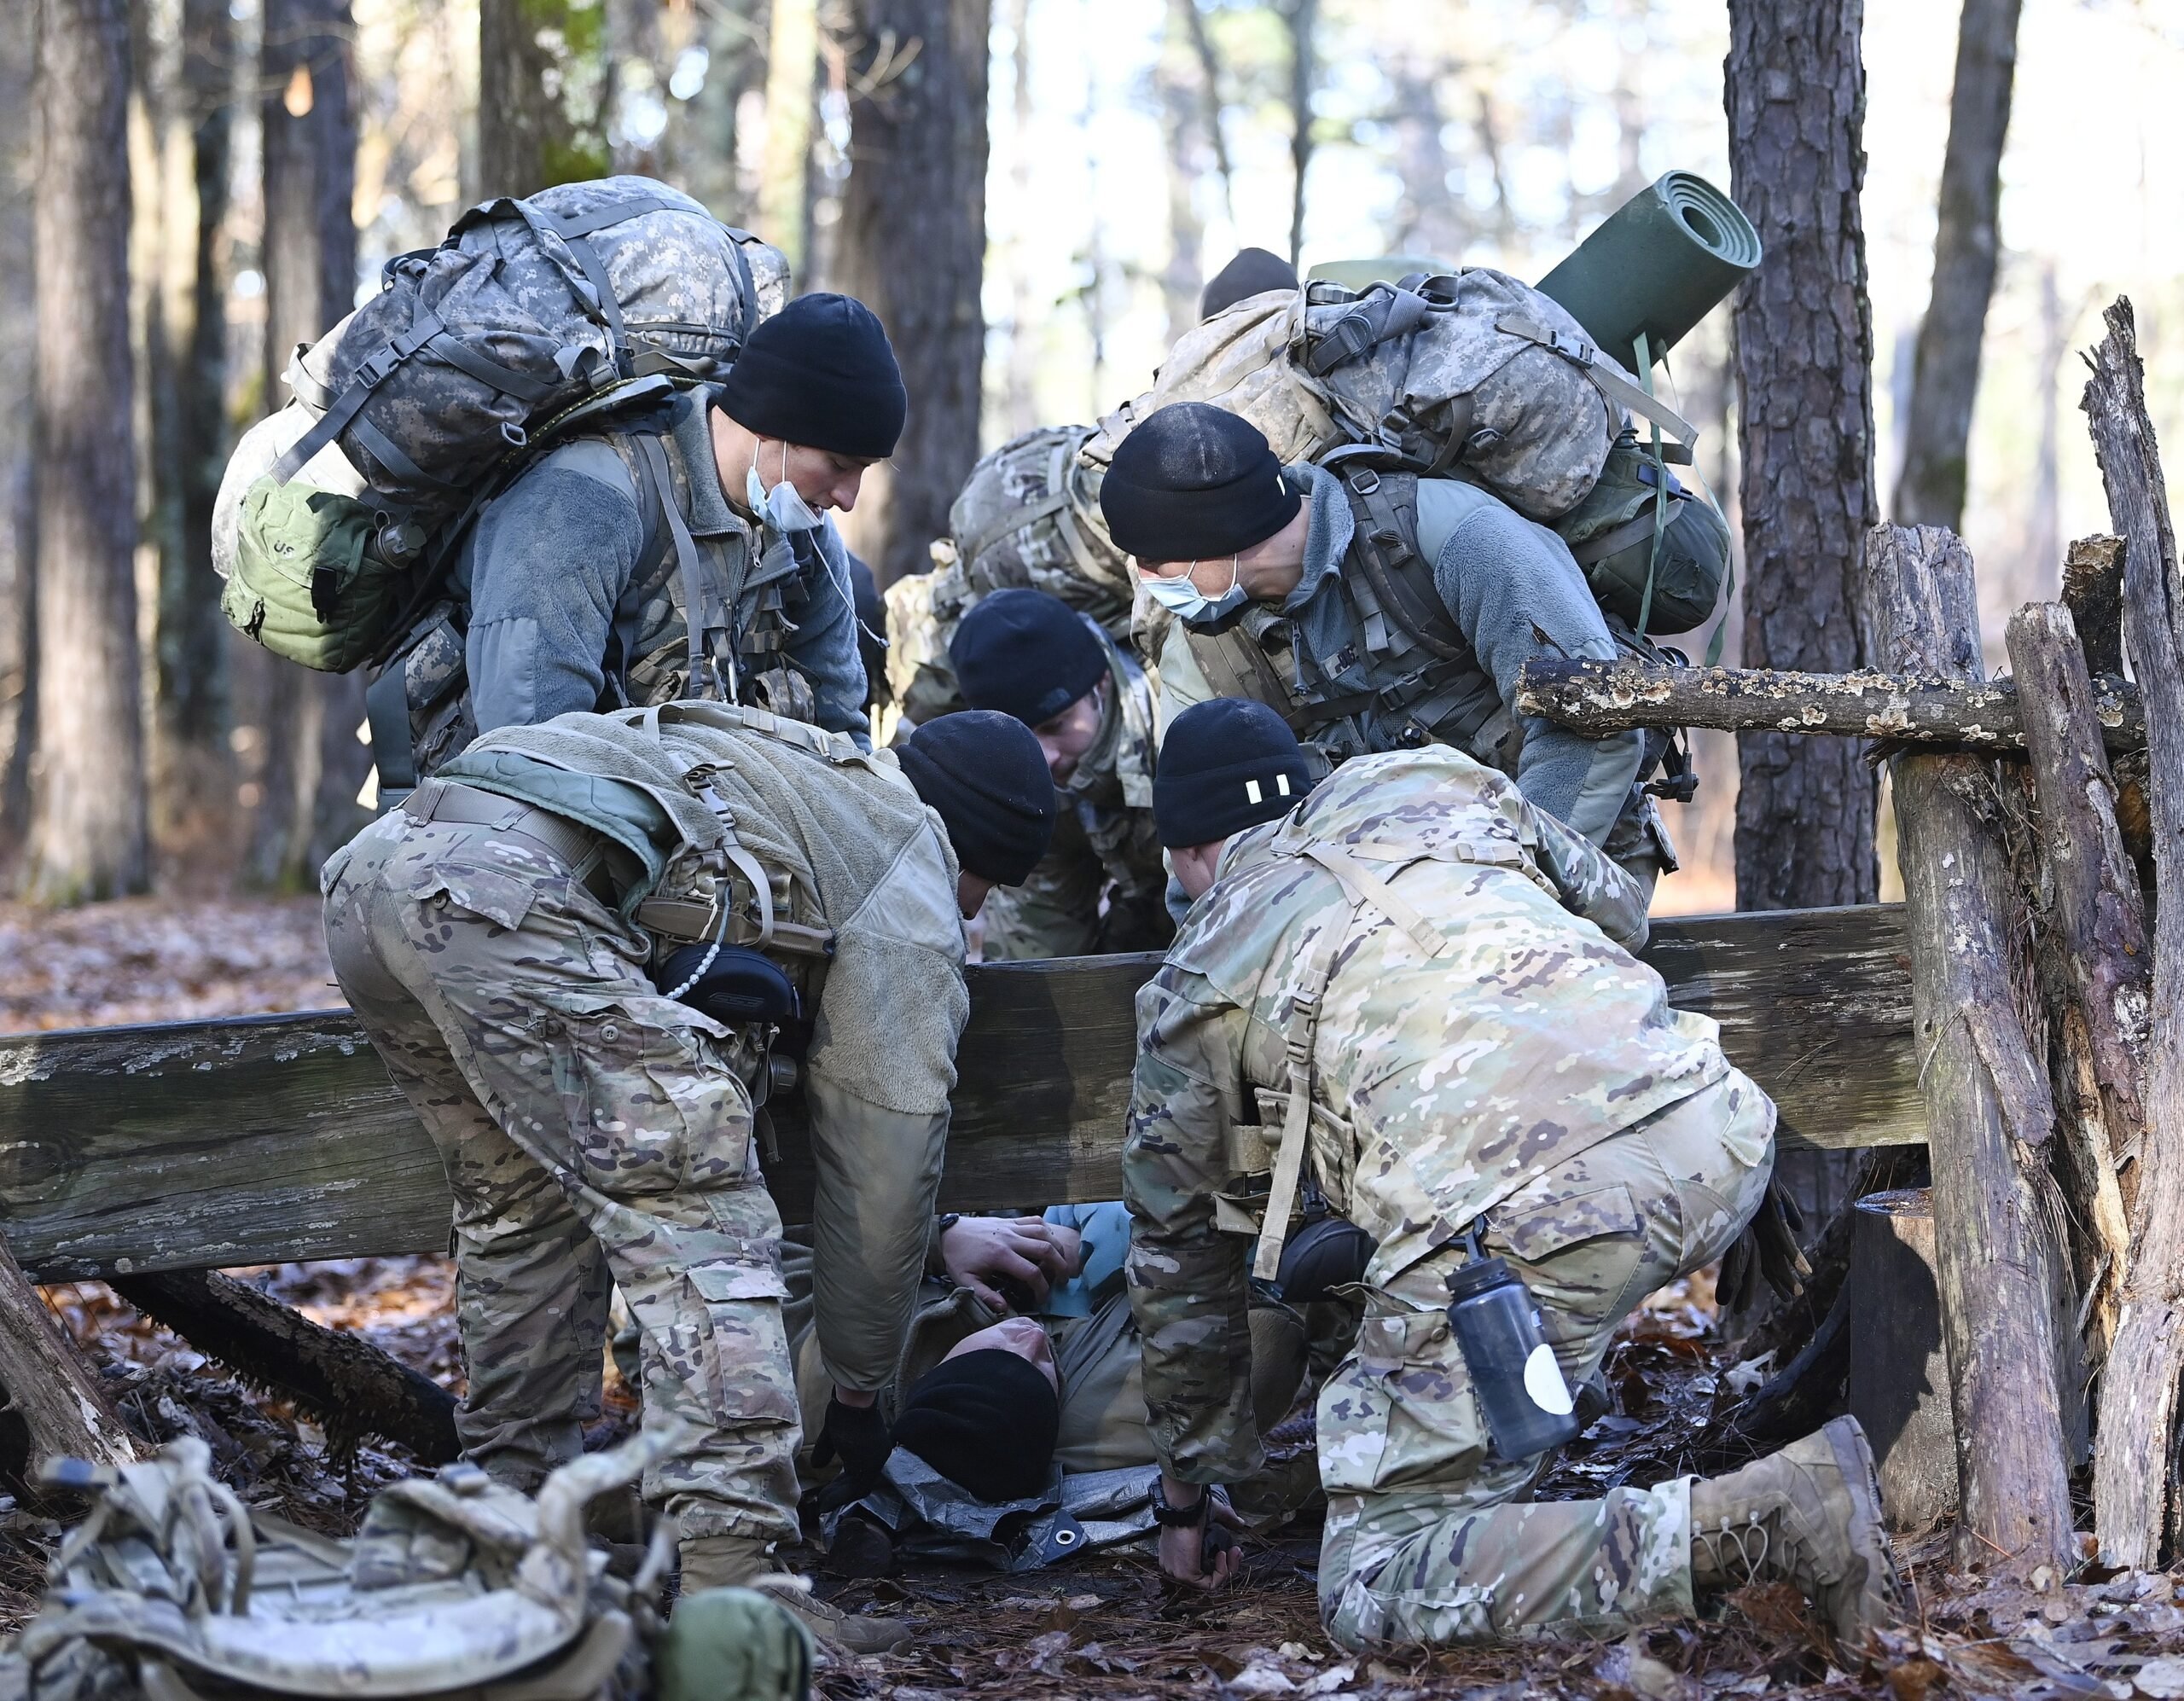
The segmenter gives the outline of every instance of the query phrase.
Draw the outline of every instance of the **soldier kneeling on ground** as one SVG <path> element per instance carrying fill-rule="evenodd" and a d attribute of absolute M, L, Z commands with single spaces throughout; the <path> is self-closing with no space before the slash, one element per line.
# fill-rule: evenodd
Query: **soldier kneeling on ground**
<path fill-rule="evenodd" d="M 1786 1582 L 1812 1599 L 1846 1643 L 1896 1617 L 1900 1597 L 1866 1439 L 1851 1418 L 1727 1477 L 1614 1488 L 1601 1501 L 1531 1502 L 1546 1451 L 1576 1434 L 1570 1390 L 1598 1368 L 1618 1322 L 1647 1292 L 1724 1256 L 1763 1205 L 1773 1159 L 1774 1106 L 1722 1054 L 1712 1020 L 1670 1007 L 1661 977 L 1631 955 L 1647 932 L 1638 884 L 1499 775 L 1443 746 L 1357 758 L 1310 790 L 1303 753 L 1278 715 L 1233 700 L 1198 705 L 1170 727 L 1154 798 L 1159 833 L 1194 903 L 1160 972 L 1138 995 L 1139 1047 L 1123 1169 L 1134 1222 L 1127 1272 L 1162 1472 L 1163 1570 L 1200 1588 L 1225 1582 L 1234 1562 L 1201 1563 L 1211 1489 L 1261 1466 L 1242 1319 L 1249 1274 L 1267 1274 L 1301 1194 L 1323 1198 L 1374 1240 L 1358 1344 L 1319 1394 L 1317 1443 L 1328 1508 L 1318 1588 L 1328 1634 L 1350 1650 L 1564 1634 L 1612 1636 L 1757 1580 Z M 1506 1326 L 1496 1349 L 1467 1307 L 1491 1300 Z M 1256 1194 L 1258 1234 L 1228 1231 Z"/>
<path fill-rule="evenodd" d="M 1046 850 L 1054 796 L 1035 740 L 1008 717 L 963 713 L 921 730 L 898 753 L 863 752 L 848 736 L 729 705 L 678 704 L 503 729 L 484 737 L 329 861 L 322 875 L 329 952 L 347 1001 L 444 1158 L 454 1197 L 459 1318 L 471 1382 L 456 1423 L 468 1460 L 524 1492 L 582 1452 L 584 1422 L 600 1412 L 601 1344 L 611 1286 L 619 1286 L 639 1326 L 645 1427 L 688 1424 L 692 1437 L 644 1473 L 643 1498 L 677 1518 L 683 1589 L 768 1583 L 773 1543 L 798 1540 L 799 1412 L 783 1309 L 780 1219 L 758 1166 L 755 1113 L 781 1071 L 776 1039 L 794 1030 L 817 1182 L 813 1230 L 821 1282 L 814 1330 L 828 1390 L 818 1434 L 857 1471 L 876 1475 L 887 1449 L 876 1400 L 900 1361 L 927 1249 L 967 999 L 963 926 L 992 885 L 1022 880 Z M 822 1634 L 857 1647 L 886 1645 L 901 1627 L 850 1620 L 797 1594 L 786 1599 Z"/>
<path fill-rule="evenodd" d="M 1151 814 L 1155 737 L 1152 692 L 1142 671 L 1095 621 L 1043 591 L 1014 588 L 996 592 L 967 613 L 950 647 L 962 695 L 971 707 L 1007 712 L 1033 729 L 1058 792 L 1056 830 L 1047 855 L 1022 885 L 991 899 L 985 916 L 984 955 L 990 961 L 1162 949 L 1174 932 L 1164 900 L 1167 877 Z"/>

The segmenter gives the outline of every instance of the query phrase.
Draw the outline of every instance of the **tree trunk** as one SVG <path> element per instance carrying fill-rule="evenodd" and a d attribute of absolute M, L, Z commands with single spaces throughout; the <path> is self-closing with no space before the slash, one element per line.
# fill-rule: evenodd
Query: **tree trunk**
<path fill-rule="evenodd" d="M 220 584 L 211 561 L 212 513 L 229 444 L 225 405 L 227 281 L 222 263 L 221 236 L 228 210 L 235 75 L 235 35 L 227 0 L 185 0 L 183 15 L 182 100 L 190 130 L 191 170 L 195 190 L 193 275 L 187 311 L 168 336 L 177 359 L 173 456 L 163 463 L 177 517 L 177 548 L 162 553 L 158 622 L 156 704 L 162 733 L 176 745 L 198 752 L 222 752 L 227 727 L 226 624 L 219 610 Z"/>
<path fill-rule="evenodd" d="M 39 743 L 26 888 L 36 901 L 66 903 L 141 891 L 148 883 L 148 853 L 133 555 L 136 536 L 127 250 L 131 198 L 125 118 L 130 83 L 126 9 L 121 0 L 41 0 L 36 226 L 38 369 L 33 403 L 38 436 Z"/>
<path fill-rule="evenodd" d="M 1201 73 L 1192 43 L 1189 15 L 1195 13 L 1196 0 L 1170 0 L 1169 27 L 1154 73 L 1164 139 L 1169 258 L 1161 276 L 1167 340 L 1170 345 L 1199 321 L 1199 297 L 1204 283 L 1203 224 L 1195 200 L 1200 171 L 1196 135 L 1205 105 L 1197 85 Z"/>
<path fill-rule="evenodd" d="M 2115 816 L 2116 787 L 2102 745 L 2090 680 L 2070 611 L 2059 603 L 2022 607 L 2007 623 L 2007 647 L 2020 698 L 2036 802 L 2042 878 L 2037 915 L 2050 1033 L 2050 1075 L 2055 1087 L 2064 1150 L 2058 1168 L 2070 1207 L 2089 1367 L 2097 1370 L 2112 1338 L 2129 1254 L 2129 1230 L 2116 1154 L 2135 1151 L 2142 1112 L 2141 1079 L 2151 972 L 2144 897 Z"/>
<path fill-rule="evenodd" d="M 35 549 L 32 409 L 19 406 L 0 409 L 0 865 L 11 864 L 21 847 L 28 821 L 30 758 L 35 730 Z M 32 393 L 35 372 L 33 240 L 37 8 L 18 5 L 0 9 L 0 395 L 23 398 Z"/>
<path fill-rule="evenodd" d="M 264 230 L 261 253 L 267 293 L 263 388 L 270 407 L 286 399 L 282 378 L 298 343 L 313 341 L 354 305 L 357 259 L 352 209 L 357 135 L 352 69 L 353 28 L 346 0 L 268 0 L 261 55 Z M 324 676 L 276 661 L 271 671 L 262 799 L 247 862 L 252 880 L 270 890 L 306 890 L 317 863 L 358 826 L 352 802 L 369 762 L 353 734 L 363 717 L 361 678 Z"/>
<path fill-rule="evenodd" d="M 1934 268 L 1929 305 L 1918 336 L 1905 435 L 1905 460 L 1895 502 L 1897 520 L 1905 525 L 1960 525 L 1966 495 L 1967 447 L 1980 366 L 1981 345 L 1997 265 L 2000 170 L 2011 107 L 2021 0 L 1962 0 L 1949 136 L 1941 178 Z"/>
<path fill-rule="evenodd" d="M 806 287 L 808 189 L 814 113 L 813 81 L 817 63 L 818 28 L 816 0 L 771 0 L 765 90 L 765 132 L 759 190 L 759 233 L 783 253 L 799 286 Z"/>
<path fill-rule="evenodd" d="M 2151 1007 L 2144 1084 L 2145 1129 L 2132 1221 L 2132 1252 L 2119 1322 L 2100 1390 L 2094 1472 L 2096 1529 L 2103 1562 L 2152 1570 L 2175 1544 L 2179 1510 L 2171 1477 L 2180 1373 L 2184 1373 L 2184 903 L 2170 898 L 2156 906 Z M 2157 890 L 2167 894 L 2184 893 L 2184 615 L 2176 544 L 2157 444 L 2146 408 L 2131 305 L 2121 299 L 2105 313 L 2109 333 L 2094 352 L 2084 401 L 2115 531 L 2125 539 L 2124 582 L 2131 665 L 2146 695 Z"/>
<path fill-rule="evenodd" d="M 473 199 L 529 194 L 555 184 L 606 175 L 610 165 L 603 124 L 605 6 L 593 0 L 480 0 L 478 172 Z"/>
<path fill-rule="evenodd" d="M 1914 1025 L 1928 1112 L 1938 1277 L 1956 1426 L 1960 1501 L 1955 1562 L 2027 1578 L 2044 1565 L 2059 1581 L 2076 1562 L 2059 1346 L 2051 1309 L 2059 1286 L 2051 1187 L 2042 1148 L 2053 1129 L 2053 1105 L 2019 1013 L 2029 978 L 2021 955 L 2026 930 L 2021 894 L 1996 824 L 1995 773 L 1984 756 L 1905 754 L 1891 763 L 1912 965 Z M 1875 527 L 1868 548 L 1872 628 L 1892 666 L 1980 677 L 1978 600 L 1969 553 L 1944 528 Z"/>
<path fill-rule="evenodd" d="M 1314 144 L 1311 101 L 1316 76 L 1316 44 L 1318 0 L 1282 0 L 1279 10 L 1289 38 L 1292 189 L 1289 251 L 1290 264 L 1300 270 L 1309 171 Z"/>
<path fill-rule="evenodd" d="M 857 539 L 881 588 L 925 565 L 931 540 L 948 533 L 948 508 L 979 456 L 985 330 L 981 304 L 987 151 L 988 0 L 855 0 L 856 27 L 868 58 L 852 75 L 851 170 L 842 199 L 839 256 L 844 289 L 871 305 L 890 333 L 912 403 L 909 422 L 895 456 L 868 477 Z"/>
<path fill-rule="evenodd" d="M 2026 740 L 2017 682 L 2008 678 L 1973 682 L 1867 671 L 1835 676 L 1753 669 L 1702 668 L 1548 658 L 1526 663 L 1521 676 L 1519 708 L 1595 738 L 1634 728 L 1774 729 L 1791 736 L 1866 737 L 1900 743 L 1962 745 L 1990 751 L 2022 751 Z M 2144 746 L 2143 712 L 2136 687 L 2105 676 L 2090 685 L 2088 705 L 2108 748 L 2120 752 Z"/>
<path fill-rule="evenodd" d="M 1859 45 L 1863 0 L 1732 0 L 1726 84 L 1734 196 L 1751 218 L 1765 249 L 1760 271 L 1738 292 L 1734 315 L 1745 547 L 1743 659 L 1747 665 L 1844 674 L 1867 662 L 1856 579 L 1864 534 L 1877 517 L 1873 475 L 1872 336 L 1860 203 L 1865 84 Z M 1760 732 L 1742 738 L 1735 856 L 1740 909 L 1873 902 L 1875 780 L 1851 745 Z"/>

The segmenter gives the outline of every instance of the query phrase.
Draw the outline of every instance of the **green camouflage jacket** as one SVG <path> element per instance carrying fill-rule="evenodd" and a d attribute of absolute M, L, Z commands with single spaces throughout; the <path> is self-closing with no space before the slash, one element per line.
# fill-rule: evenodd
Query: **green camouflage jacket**
<path fill-rule="evenodd" d="M 1338 930 L 1310 1056 L 1310 1182 L 1380 1243 L 1365 1279 L 1376 1286 L 1464 1234 L 1473 1219 L 1536 1176 L 1716 1080 L 1728 1069 L 1711 1019 L 1670 1009 L 1661 977 L 1631 955 L 1647 932 L 1641 887 L 1596 848 L 1524 799 L 1511 780 L 1443 746 L 1355 758 L 1321 783 L 1292 816 L 1231 840 L 1212 889 L 1194 905 L 1157 976 L 1137 995 L 1138 1050 L 1123 1170 L 1135 1221 L 1127 1278 L 1145 1344 L 1144 1375 L 1152 1427 L 1164 1460 L 1185 1480 L 1228 1482 L 1258 1468 L 1259 1449 L 1247 1394 L 1246 1268 L 1261 1203 L 1289 1091 L 1285 1049 L 1295 997 L 1330 929 Z M 1314 845 L 1334 846 L 1410 914 L 1397 920 L 1310 858 Z"/>

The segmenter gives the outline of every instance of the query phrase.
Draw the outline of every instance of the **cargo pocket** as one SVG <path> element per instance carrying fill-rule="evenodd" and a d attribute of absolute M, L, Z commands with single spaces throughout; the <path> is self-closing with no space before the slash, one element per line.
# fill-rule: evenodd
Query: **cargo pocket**
<path fill-rule="evenodd" d="M 537 898 L 536 890 L 527 880 L 497 869 L 455 866 L 435 862 L 411 880 L 407 893 L 426 910 L 426 925 L 430 926 L 430 911 L 451 904 L 505 931 L 520 927 Z"/>
<path fill-rule="evenodd" d="M 1461 1484 L 1478 1473 L 1489 1442 L 1467 1367 L 1443 1312 L 1436 1310 L 1367 1318 L 1361 1326 L 1355 1350 L 1322 1389 L 1318 1403 L 1318 1443 L 1322 1483 L 1330 1493 L 1362 1494 Z"/>
<path fill-rule="evenodd" d="M 723 1426 L 796 1424 L 801 1417 L 782 1313 L 787 1286 L 771 1259 L 720 1260 L 688 1268 L 684 1275 L 704 1323 L 703 1367 L 712 1419 Z"/>
<path fill-rule="evenodd" d="M 618 1199 L 716 1190 L 741 1184 L 750 1158 L 752 1112 L 746 1088 L 704 1034 L 684 1025 L 663 1023 L 646 1005 L 665 1001 L 565 992 L 537 993 L 560 1097 L 579 1178 L 599 1193 Z"/>
<path fill-rule="evenodd" d="M 1547 1340 L 1560 1348 L 1619 1322 L 1643 1291 L 1658 1283 L 1639 1280 L 1647 1251 L 1643 1220 L 1628 1185 L 1617 1183 L 1536 1201 L 1519 1196 L 1489 1214 L 1488 1250 L 1511 1260 L 1538 1308 Z"/>

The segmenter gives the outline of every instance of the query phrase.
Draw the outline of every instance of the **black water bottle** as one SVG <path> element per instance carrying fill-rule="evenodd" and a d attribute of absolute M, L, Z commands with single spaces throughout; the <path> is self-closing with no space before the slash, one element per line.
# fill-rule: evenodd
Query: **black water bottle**
<path fill-rule="evenodd" d="M 1567 1443 L 1580 1433 L 1572 1397 L 1549 1345 L 1529 1291 L 1502 1259 L 1476 1257 L 1448 1276 L 1449 1321 L 1486 1420 L 1496 1457 L 1511 1463 Z"/>

